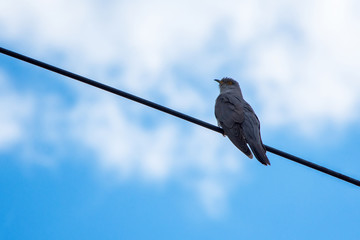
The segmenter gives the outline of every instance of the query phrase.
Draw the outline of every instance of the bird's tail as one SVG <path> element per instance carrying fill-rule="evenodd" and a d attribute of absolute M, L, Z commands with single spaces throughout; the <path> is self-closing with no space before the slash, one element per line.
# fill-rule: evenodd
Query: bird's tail
<path fill-rule="evenodd" d="M 265 165 L 270 165 L 270 162 L 266 154 L 266 150 L 262 143 L 256 143 L 254 144 L 249 144 L 250 147 L 253 153 L 258 161 Z"/>

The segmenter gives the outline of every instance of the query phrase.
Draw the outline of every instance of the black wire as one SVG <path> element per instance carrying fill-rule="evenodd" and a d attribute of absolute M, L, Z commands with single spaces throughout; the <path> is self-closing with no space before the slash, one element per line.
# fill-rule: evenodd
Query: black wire
<path fill-rule="evenodd" d="M 290 154 L 274 148 L 269 146 L 265 145 L 267 151 L 271 152 L 275 154 L 288 159 L 306 166 L 322 172 L 324 173 L 343 180 L 353 184 L 357 186 L 360 186 L 360 181 L 351 177 L 345 175 L 327 168 L 314 163 L 308 161 Z"/>
<path fill-rule="evenodd" d="M 62 69 L 37 60 L 12 51 L 0 47 L 0 53 L 7 55 L 12 57 L 46 69 L 79 81 L 93 86 L 112 93 L 129 99 L 164 112 L 201 126 L 217 132 L 223 134 L 223 130 L 218 127 L 190 116 L 171 109 L 147 100 L 128 93 L 90 79 L 68 71 Z M 360 181 L 356 179 L 350 177 L 313 163 L 279 150 L 269 146 L 265 145 L 267 151 L 280 156 L 327 174 L 358 186 L 360 186 Z"/>

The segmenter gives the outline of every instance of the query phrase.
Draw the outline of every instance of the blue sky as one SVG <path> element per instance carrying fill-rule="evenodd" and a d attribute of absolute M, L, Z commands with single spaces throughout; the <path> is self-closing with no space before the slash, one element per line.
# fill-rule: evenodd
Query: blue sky
<path fill-rule="evenodd" d="M 247 158 L 221 135 L 135 103 L 0 54 L 0 239 L 267 239 L 358 239 L 360 235 L 358 226 L 360 193 L 357 187 L 268 153 L 272 166 L 267 167 Z M 215 124 L 213 109 L 218 88 L 213 79 L 228 76 L 238 80 L 247 101 L 252 105 L 260 119 L 264 143 L 359 179 L 360 99 L 360 51 L 359 2 L 350 0 L 314 1 L 291 2 L 287 1 L 196 1 L 69 1 L 65 0 L 35 1 L 0 1 L 1 46 L 58 66 Z"/>

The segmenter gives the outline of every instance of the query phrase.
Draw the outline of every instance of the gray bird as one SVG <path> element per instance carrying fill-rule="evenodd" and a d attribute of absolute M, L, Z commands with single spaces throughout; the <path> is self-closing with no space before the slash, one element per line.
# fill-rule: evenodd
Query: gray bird
<path fill-rule="evenodd" d="M 214 79 L 219 83 L 220 93 L 216 100 L 215 109 L 215 115 L 219 126 L 224 130 L 224 134 L 228 136 L 232 143 L 252 160 L 254 154 L 258 161 L 265 165 L 271 165 L 266 155 L 266 150 L 262 142 L 260 132 L 260 123 L 253 109 L 243 98 L 238 82 L 230 78 L 222 78 L 222 80 Z M 251 148 L 252 152 L 250 151 L 249 147 Z"/>

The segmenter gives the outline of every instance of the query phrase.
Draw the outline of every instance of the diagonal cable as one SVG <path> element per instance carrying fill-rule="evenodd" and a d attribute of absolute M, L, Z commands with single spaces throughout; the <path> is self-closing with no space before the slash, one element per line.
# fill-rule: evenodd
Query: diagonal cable
<path fill-rule="evenodd" d="M 218 127 L 203 121 L 182 113 L 147 100 L 109 86 L 79 75 L 54 66 L 48 64 L 26 56 L 0 47 L 0 53 L 2 53 L 9 56 L 29 63 L 48 70 L 79 81 L 112 93 L 145 105 L 166 113 L 201 126 L 222 134 L 223 134 L 223 130 Z M 353 184 L 360 187 L 360 181 L 348 176 L 319 165 L 295 156 L 272 147 L 265 145 L 267 151 L 311 168 L 345 181 Z"/>

